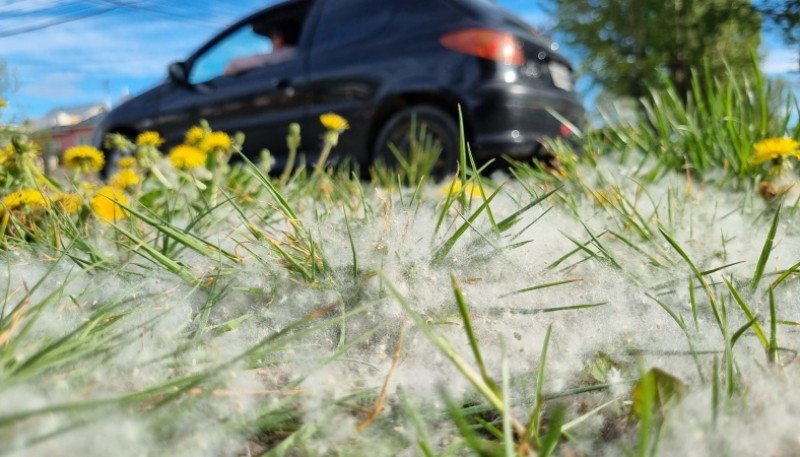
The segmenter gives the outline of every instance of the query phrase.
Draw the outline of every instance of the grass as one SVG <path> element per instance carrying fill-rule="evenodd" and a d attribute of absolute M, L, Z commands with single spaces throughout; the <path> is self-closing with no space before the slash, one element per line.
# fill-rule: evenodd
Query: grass
<path fill-rule="evenodd" d="M 774 115 L 772 88 L 757 74 L 754 82 L 732 72 L 729 79 L 696 74 L 694 98 L 684 105 L 669 88 L 642 102 L 641 118 L 580 134 L 582 154 L 559 140 L 547 143 L 556 160 L 553 168 L 513 160 L 507 173 L 483 174 L 463 143 L 456 176 L 436 184 L 424 172 L 435 149 L 420 137 L 413 156 L 393 172 L 377 167 L 370 183 L 348 166 L 307 168 L 299 156 L 291 172 L 277 177 L 253 162 L 228 163 L 243 141 L 236 138 L 207 162 L 208 171 L 175 168 L 164 158 L 141 166 L 158 172 L 121 191 L 127 198 L 103 201 L 120 212 L 111 220 L 102 219 L 88 173 L 62 182 L 36 180 L 30 155 L 3 170 L 4 197 L 17 189 L 37 189 L 54 203 L 15 205 L 4 199 L 0 297 L 0 455 L 303 455 L 795 455 L 794 412 L 800 405 L 792 380 L 796 376 L 798 275 L 796 189 L 790 186 L 776 197 L 758 191 L 774 174 L 749 160 L 754 143 L 770 136 L 797 136 L 780 110 Z M 54 202 L 64 193 L 78 195 L 82 203 L 72 212 Z M 152 159 L 143 145 L 126 145 L 137 160 Z M 780 105 L 797 110 L 789 96 Z"/>

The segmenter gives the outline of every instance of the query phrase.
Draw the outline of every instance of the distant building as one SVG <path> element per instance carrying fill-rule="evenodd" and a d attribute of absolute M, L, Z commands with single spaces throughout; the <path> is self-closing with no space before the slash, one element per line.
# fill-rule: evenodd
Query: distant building
<path fill-rule="evenodd" d="M 77 145 L 90 144 L 94 128 L 108 111 L 108 105 L 104 103 L 92 104 L 58 108 L 52 110 L 32 123 L 37 133 L 36 137 L 40 138 L 43 155 L 60 157 L 65 150 Z"/>

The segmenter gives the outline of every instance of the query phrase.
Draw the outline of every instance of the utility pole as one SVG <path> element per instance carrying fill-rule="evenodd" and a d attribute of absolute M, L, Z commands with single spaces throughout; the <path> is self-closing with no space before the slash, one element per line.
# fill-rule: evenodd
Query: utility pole
<path fill-rule="evenodd" d="M 104 102 L 106 106 L 109 110 L 112 106 L 112 101 L 110 87 L 110 83 L 109 79 L 104 79 L 103 85 L 104 89 L 105 98 Z"/>

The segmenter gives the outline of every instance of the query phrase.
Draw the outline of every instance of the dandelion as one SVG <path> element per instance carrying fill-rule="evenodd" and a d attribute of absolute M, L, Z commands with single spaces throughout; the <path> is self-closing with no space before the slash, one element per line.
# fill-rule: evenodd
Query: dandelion
<path fill-rule="evenodd" d="M 182 145 L 179 145 L 172 149 L 169 155 L 169 158 L 174 167 L 180 170 L 187 170 L 202 167 L 206 164 L 207 155 L 199 149 L 193 146 L 186 144 Z"/>
<path fill-rule="evenodd" d="M 184 143 L 193 146 L 199 146 L 206 135 L 206 131 L 202 127 L 198 126 L 192 126 L 186 133 Z"/>
<path fill-rule="evenodd" d="M 14 159 L 15 153 L 14 148 L 12 144 L 8 144 L 4 147 L 0 148 L 0 166 L 7 168 L 11 165 Z"/>
<path fill-rule="evenodd" d="M 769 138 L 756 143 L 754 146 L 755 151 L 750 160 L 753 165 L 758 165 L 768 161 L 782 159 L 789 156 L 800 157 L 800 151 L 797 150 L 800 148 L 800 143 L 792 138 L 781 137 L 783 138 Z"/>
<path fill-rule="evenodd" d="M 452 182 L 445 185 L 440 188 L 440 193 L 447 196 L 452 197 L 459 195 L 462 191 L 468 198 L 477 198 L 481 196 L 480 188 L 474 182 L 470 181 L 463 185 L 460 179 L 455 179 Z"/>
<path fill-rule="evenodd" d="M 327 113 L 320 116 L 320 120 L 324 127 L 329 130 L 334 131 L 341 132 L 349 128 L 349 125 L 346 119 L 334 113 Z"/>
<path fill-rule="evenodd" d="M 73 193 L 62 193 L 57 195 L 54 199 L 56 206 L 63 211 L 68 214 L 74 214 L 80 209 L 82 202 L 81 196 L 77 194 Z"/>
<path fill-rule="evenodd" d="M 199 148 L 207 153 L 214 151 L 228 151 L 231 146 L 231 138 L 226 132 L 216 131 L 205 136 L 200 142 Z"/>
<path fill-rule="evenodd" d="M 102 169 L 105 162 L 103 153 L 94 147 L 86 145 L 71 147 L 64 154 L 63 160 L 66 166 L 70 169 L 85 173 L 89 173 L 98 171 Z"/>
<path fill-rule="evenodd" d="M 139 146 L 145 146 L 158 147 L 162 145 L 165 140 L 161 137 L 159 133 L 154 131 L 146 131 L 139 134 L 136 139 L 136 144 Z"/>
<path fill-rule="evenodd" d="M 22 209 L 32 209 L 46 208 L 49 203 L 44 194 L 38 190 L 25 188 L 13 192 L 2 199 L 2 205 L 4 210 L 11 211 Z"/>
<path fill-rule="evenodd" d="M 327 130 L 324 136 L 324 146 L 319 158 L 315 166 L 314 174 L 319 174 L 322 170 L 333 147 L 337 146 L 339 135 L 345 130 L 349 128 L 349 125 L 346 119 L 334 113 L 328 113 L 320 115 L 320 121 Z"/>
<path fill-rule="evenodd" d="M 126 190 L 140 183 L 141 179 L 140 175 L 134 170 L 128 167 L 129 168 L 122 168 L 109 179 L 109 184 L 117 189 Z"/>
<path fill-rule="evenodd" d="M 1 99 L 0 100 L 0 108 L 3 108 L 7 106 L 7 102 L 5 100 Z"/>
<path fill-rule="evenodd" d="M 89 195 L 93 194 L 97 191 L 99 187 L 97 183 L 88 181 L 83 181 L 79 183 L 78 187 L 82 195 Z"/>
<path fill-rule="evenodd" d="M 130 169 L 134 168 L 137 164 L 135 157 L 127 156 L 119 159 L 118 164 L 118 166 L 122 169 Z"/>
<path fill-rule="evenodd" d="M 121 205 L 128 206 L 128 200 L 125 194 L 119 189 L 109 186 L 104 186 L 98 190 L 96 194 L 91 200 L 91 206 L 94 213 L 102 222 L 114 222 L 128 216 L 128 212 Z"/>

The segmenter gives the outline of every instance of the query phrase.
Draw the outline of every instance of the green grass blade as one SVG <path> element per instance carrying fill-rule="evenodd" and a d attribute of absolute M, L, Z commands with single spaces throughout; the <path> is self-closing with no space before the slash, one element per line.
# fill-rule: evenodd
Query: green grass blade
<path fill-rule="evenodd" d="M 514 435 L 512 426 L 511 407 L 510 400 L 511 396 L 510 373 L 507 353 L 504 344 L 501 347 L 501 382 L 502 388 L 501 393 L 504 406 L 502 416 L 503 438 L 505 457 L 515 457 Z"/>
<path fill-rule="evenodd" d="M 582 279 L 571 279 L 567 280 L 559 281 L 537 285 L 521 289 L 499 296 L 499 298 L 503 298 L 533 291 L 563 285 L 583 281 Z"/>
<path fill-rule="evenodd" d="M 559 442 L 565 422 L 566 412 L 566 408 L 559 404 L 553 411 L 550 417 L 547 434 L 542 438 L 539 453 L 539 457 L 548 457 L 553 454 Z"/>
<path fill-rule="evenodd" d="M 459 132 L 459 165 L 462 188 L 463 189 L 467 181 L 467 166 L 466 139 L 464 125 L 463 114 L 459 103 L 458 110 Z M 461 202 L 466 204 L 466 200 Z"/>
<path fill-rule="evenodd" d="M 141 212 L 117 202 L 117 204 L 124 208 L 138 219 L 152 227 L 169 238 L 191 249 L 200 254 L 212 259 L 217 259 L 219 253 L 228 259 L 234 261 L 238 261 L 238 257 L 190 233 L 178 229 L 167 223 L 162 222 L 148 216 Z M 114 225 L 119 228 L 119 223 Z"/>
<path fill-rule="evenodd" d="M 684 260 L 690 268 L 703 287 L 706 293 L 716 321 L 721 331 L 723 328 L 723 323 L 718 310 L 716 299 L 702 272 L 698 269 L 689 257 L 676 241 L 670 236 L 666 232 L 663 228 L 659 227 L 660 233 Z"/>
<path fill-rule="evenodd" d="M 753 318 L 734 332 L 731 338 L 731 347 L 733 348 L 738 340 L 752 325 L 756 323 L 756 318 Z"/>
<path fill-rule="evenodd" d="M 539 436 L 541 415 L 545 399 L 543 393 L 546 362 L 552 330 L 552 324 L 550 324 L 547 329 L 541 351 L 536 381 L 535 394 L 535 404 L 527 423 L 525 430 L 525 436 L 526 440 L 534 440 L 538 446 L 542 444 Z"/>
<path fill-rule="evenodd" d="M 483 210 L 487 208 L 491 202 L 499 193 L 503 188 L 502 184 L 493 194 L 489 196 L 477 210 L 472 214 L 440 248 L 435 251 L 432 260 L 433 265 L 441 263 L 460 238 L 477 218 Z"/>
<path fill-rule="evenodd" d="M 489 311 L 494 314 L 505 314 L 503 313 L 526 315 L 531 315 L 543 313 L 588 309 L 607 305 L 607 302 L 602 302 L 596 303 L 571 305 L 545 308 L 523 309 L 502 307 L 495 307 L 489 308 Z"/>
<path fill-rule="evenodd" d="M 198 279 L 191 270 L 153 247 L 148 243 L 125 229 L 120 224 L 113 224 L 116 231 L 133 241 L 137 248 L 133 252 L 151 261 L 190 283 L 197 283 Z M 144 256 L 145 253 L 150 257 Z"/>
<path fill-rule="evenodd" d="M 248 169 L 264 187 L 277 203 L 283 213 L 293 221 L 297 221 L 298 219 L 297 215 L 282 193 L 277 189 L 268 176 L 267 176 L 243 153 L 239 150 L 239 154 L 243 161 L 248 165 Z"/>
<path fill-rule="evenodd" d="M 503 232 L 514 226 L 520 216 L 543 201 L 556 192 L 561 189 L 562 185 L 538 197 L 498 223 L 497 224 L 497 231 Z"/>
<path fill-rule="evenodd" d="M 729 279 L 723 278 L 723 280 L 730 291 L 733 298 L 745 315 L 749 321 L 753 322 L 753 329 L 758 339 L 766 351 L 768 349 L 769 343 L 760 325 L 758 324 L 756 315 L 745 302 L 736 288 Z M 745 329 L 750 326 L 749 325 L 743 329 Z"/>
<path fill-rule="evenodd" d="M 689 279 L 689 293 L 690 303 L 692 314 L 696 329 L 699 329 L 698 309 L 696 297 L 695 293 L 694 278 L 690 276 Z"/>
<path fill-rule="evenodd" d="M 770 288 L 776 288 L 780 284 L 788 277 L 795 272 L 800 268 L 800 262 L 798 262 L 790 267 L 790 268 L 781 273 L 777 279 L 770 284 Z"/>
<path fill-rule="evenodd" d="M 488 457 L 499 457 L 503 455 L 503 450 L 496 441 L 491 441 L 479 438 L 465 418 L 454 401 L 444 389 L 442 394 L 450 417 L 456 426 L 458 433 L 464 441 L 464 442 L 476 455 Z"/>
<path fill-rule="evenodd" d="M 414 405 L 402 387 L 398 386 L 397 390 L 404 410 L 408 413 L 408 417 L 410 418 L 416 432 L 416 442 L 420 452 L 421 452 L 424 457 L 435 457 L 434 447 L 428 434 L 426 424 L 424 424 L 418 410 Z"/>
<path fill-rule="evenodd" d="M 344 218 L 347 233 L 351 249 L 352 256 L 353 260 L 353 265 L 352 269 L 354 281 L 358 279 L 358 261 L 357 254 L 354 242 L 350 225 L 347 215 L 346 211 L 343 206 L 342 210 Z"/>
<path fill-rule="evenodd" d="M 455 350 L 449 340 L 433 331 L 433 330 L 422 317 L 414 311 L 409 303 L 387 278 L 383 279 L 384 284 L 430 342 L 434 344 L 456 367 L 489 403 L 499 412 L 503 411 L 503 402 L 494 389 L 485 382 L 480 374 L 475 372 L 469 365 Z"/>
<path fill-rule="evenodd" d="M 769 358 L 769 362 L 776 363 L 778 362 L 777 325 L 776 305 L 773 291 L 770 287 L 769 292 L 770 322 Z"/>
<path fill-rule="evenodd" d="M 773 220 L 769 232 L 762 249 L 750 286 L 751 290 L 755 290 L 763 274 L 764 269 L 773 246 L 775 236 L 777 229 L 781 208 L 779 205 L 773 218 Z"/>
<path fill-rule="evenodd" d="M 496 386 L 489 375 L 484 362 L 477 339 L 474 333 L 470 313 L 461 289 L 454 274 L 451 274 L 451 282 L 458 308 L 471 350 L 484 380 L 493 390 L 497 391 Z"/>
<path fill-rule="evenodd" d="M 656 398 L 656 378 L 652 370 L 646 373 L 641 379 L 637 385 L 638 397 L 634 399 L 634 403 L 638 398 L 638 415 L 640 420 L 639 427 L 639 435 L 637 451 L 638 457 L 647 457 L 652 443 L 652 427 Z"/>

